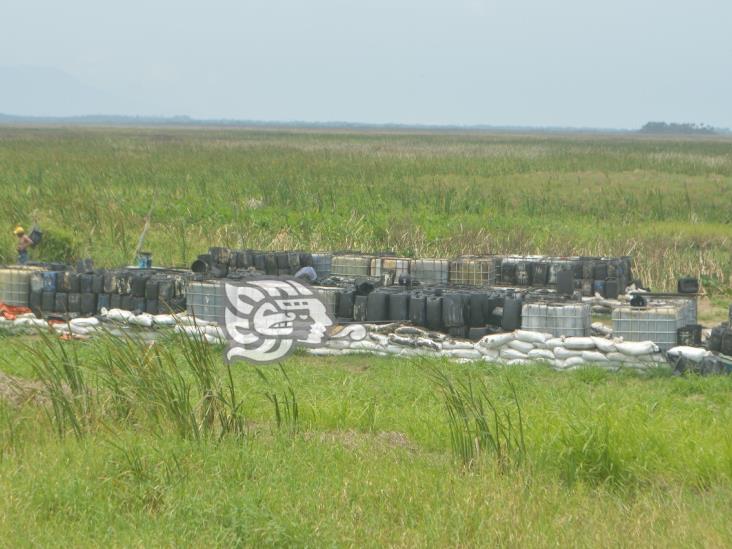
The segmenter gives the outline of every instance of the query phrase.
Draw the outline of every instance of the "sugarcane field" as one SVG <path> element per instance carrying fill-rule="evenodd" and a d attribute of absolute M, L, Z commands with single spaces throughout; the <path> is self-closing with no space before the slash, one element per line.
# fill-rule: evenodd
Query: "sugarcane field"
<path fill-rule="evenodd" d="M 731 547 L 732 539 L 732 130 L 729 22 L 732 5 L 714 0 L 684 6 L 653 0 L 640 5 L 469 0 L 414 2 L 170 2 L 107 4 L 35 0 L 6 6 L 0 42 L 0 418 L 0 547 Z"/>

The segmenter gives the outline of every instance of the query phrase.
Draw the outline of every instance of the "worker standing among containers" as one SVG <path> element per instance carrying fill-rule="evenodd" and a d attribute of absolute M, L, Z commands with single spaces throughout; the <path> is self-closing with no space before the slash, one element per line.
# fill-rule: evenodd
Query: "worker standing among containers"
<path fill-rule="evenodd" d="M 18 225 L 14 230 L 14 234 L 18 239 L 17 249 L 18 253 L 18 264 L 26 264 L 28 260 L 28 248 L 33 246 L 34 242 L 29 236 L 25 234 L 25 231 L 22 226 Z"/>

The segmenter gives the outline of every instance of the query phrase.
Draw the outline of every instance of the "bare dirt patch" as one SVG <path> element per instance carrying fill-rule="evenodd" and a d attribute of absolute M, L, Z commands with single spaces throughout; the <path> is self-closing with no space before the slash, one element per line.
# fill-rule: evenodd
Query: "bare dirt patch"
<path fill-rule="evenodd" d="M 5 374 L 0 371 L 0 400 L 15 406 L 19 406 L 27 402 L 40 403 L 44 402 L 46 399 L 43 393 L 44 387 L 42 383 L 38 381 L 29 380 Z"/>

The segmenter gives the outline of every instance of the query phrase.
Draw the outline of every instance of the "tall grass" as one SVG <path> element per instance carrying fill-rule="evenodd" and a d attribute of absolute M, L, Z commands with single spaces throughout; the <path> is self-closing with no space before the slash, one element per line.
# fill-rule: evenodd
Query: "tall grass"
<path fill-rule="evenodd" d="M 474 465 L 486 454 L 491 455 L 501 470 L 505 470 L 512 466 L 522 465 L 526 458 L 526 447 L 522 414 L 515 388 L 508 380 L 513 400 L 510 407 L 499 403 L 491 397 L 486 381 L 482 378 L 476 381 L 471 375 L 464 379 L 454 380 L 442 370 L 435 368 L 430 371 L 430 375 L 437 385 L 443 397 L 448 420 L 452 452 L 463 464 L 469 467 Z"/>
<path fill-rule="evenodd" d="M 268 249 L 328 249 L 391 250 L 406 255 L 450 256 L 462 253 L 512 253 L 568 255 L 634 255 L 638 274 L 655 289 L 672 289 L 679 274 L 704 275 L 709 289 L 729 290 L 732 260 L 727 252 L 732 236 L 732 141 L 725 138 L 684 140 L 619 137 L 540 136 L 260 131 L 245 130 L 53 129 L 0 128 L 0 189 L 5 190 L 0 212 L 9 223 L 28 223 L 34 209 L 52 247 L 34 249 L 36 256 L 66 254 L 94 257 L 99 265 L 127 264 L 155 193 L 156 197 L 147 244 L 157 264 L 188 266 L 196 254 L 215 244 Z M 0 232 L 0 260 L 14 260 L 11 230 Z"/>

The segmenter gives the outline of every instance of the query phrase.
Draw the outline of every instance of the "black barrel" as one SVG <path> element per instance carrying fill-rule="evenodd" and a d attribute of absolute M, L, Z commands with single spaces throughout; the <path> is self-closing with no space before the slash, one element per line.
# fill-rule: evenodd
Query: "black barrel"
<path fill-rule="evenodd" d="M 110 294 L 116 292 L 117 285 L 116 280 L 116 274 L 110 271 L 106 271 L 104 275 L 103 289 L 104 293 Z"/>
<path fill-rule="evenodd" d="M 557 273 L 557 292 L 562 295 L 572 295 L 574 291 L 574 272 L 571 270 L 562 270 Z"/>
<path fill-rule="evenodd" d="M 116 282 L 117 292 L 121 295 L 126 295 L 130 294 L 131 288 L 131 274 L 124 272 L 119 272 L 115 278 Z"/>
<path fill-rule="evenodd" d="M 484 293 L 472 293 L 469 297 L 469 327 L 480 327 L 486 324 L 484 313 L 484 304 L 488 299 L 488 295 Z"/>
<path fill-rule="evenodd" d="M 145 298 L 152 300 L 157 300 L 159 296 L 159 281 L 153 278 L 149 278 L 146 282 L 145 291 Z"/>
<path fill-rule="evenodd" d="M 220 263 L 214 263 L 211 267 L 210 272 L 211 276 L 215 278 L 222 278 L 226 277 L 229 271 L 228 264 Z"/>
<path fill-rule="evenodd" d="M 313 266 L 313 259 L 312 254 L 308 253 L 300 253 L 299 256 L 299 261 L 301 266 Z"/>
<path fill-rule="evenodd" d="M 683 277 L 678 279 L 677 289 L 678 293 L 689 294 L 699 293 L 699 284 L 698 279 L 691 277 Z"/>
<path fill-rule="evenodd" d="M 595 262 L 593 273 L 594 274 L 593 278 L 596 280 L 605 280 L 608 276 L 608 267 L 606 262 L 602 261 Z"/>
<path fill-rule="evenodd" d="M 93 275 L 86 273 L 79 275 L 79 292 L 83 294 L 84 293 L 93 293 Z"/>
<path fill-rule="evenodd" d="M 191 271 L 195 273 L 202 274 L 207 273 L 210 267 L 208 263 L 204 261 L 199 258 L 194 261 L 191 266 Z"/>
<path fill-rule="evenodd" d="M 338 300 L 337 313 L 338 317 L 346 319 L 353 319 L 354 309 L 355 290 L 351 289 L 345 289 L 340 292 Z"/>
<path fill-rule="evenodd" d="M 29 307 L 33 313 L 38 317 L 42 316 L 42 302 L 43 290 L 36 290 L 29 293 Z"/>
<path fill-rule="evenodd" d="M 93 293 L 89 292 L 90 293 L 81 293 L 80 313 L 87 315 L 93 315 L 96 311 L 96 307 L 97 295 Z"/>
<path fill-rule="evenodd" d="M 514 285 L 516 281 L 516 263 L 512 262 L 503 261 L 501 265 L 501 283 L 507 285 Z"/>
<path fill-rule="evenodd" d="M 466 326 L 458 326 L 456 327 L 452 327 L 448 328 L 448 333 L 451 337 L 463 339 L 467 338 L 470 329 Z"/>
<path fill-rule="evenodd" d="M 174 283 L 171 279 L 158 280 L 158 292 L 157 298 L 162 301 L 167 302 L 173 298 L 174 294 Z"/>
<path fill-rule="evenodd" d="M 617 299 L 619 292 L 618 278 L 610 278 L 605 281 L 605 297 L 609 299 Z"/>
<path fill-rule="evenodd" d="M 145 312 L 146 308 L 146 301 L 145 297 L 133 297 L 132 302 L 132 310 L 140 313 Z"/>
<path fill-rule="evenodd" d="M 160 311 L 159 302 L 157 299 L 146 299 L 145 308 L 145 312 L 153 315 L 157 315 Z"/>
<path fill-rule="evenodd" d="M 367 301 L 368 297 L 364 295 L 356 295 L 354 302 L 353 317 L 355 321 L 359 322 L 363 322 L 367 320 Z"/>
<path fill-rule="evenodd" d="M 277 269 L 289 269 L 289 256 L 288 252 L 279 252 L 275 253 L 277 265 Z"/>
<path fill-rule="evenodd" d="M 253 263 L 255 269 L 261 272 L 266 272 L 266 254 L 258 252 L 254 252 L 252 255 Z"/>
<path fill-rule="evenodd" d="M 132 311 L 134 307 L 133 302 L 133 297 L 130 295 L 123 295 L 121 298 L 120 304 L 120 308 L 124 310 Z"/>
<path fill-rule="evenodd" d="M 418 326 L 426 326 L 426 303 L 427 299 L 424 295 L 414 294 L 410 296 L 409 307 L 409 321 Z"/>
<path fill-rule="evenodd" d="M 54 312 L 59 313 L 66 313 L 68 309 L 68 300 L 67 298 L 68 294 L 64 292 L 59 292 L 55 294 Z"/>
<path fill-rule="evenodd" d="M 69 293 L 67 298 L 68 310 L 69 313 L 81 313 L 81 293 Z"/>
<path fill-rule="evenodd" d="M 301 267 L 300 262 L 300 254 L 296 252 L 288 252 L 288 266 L 290 273 L 294 275 Z"/>
<path fill-rule="evenodd" d="M 97 307 L 96 312 L 100 313 L 102 308 L 109 309 L 111 308 L 111 298 L 110 294 L 103 293 L 97 295 Z"/>
<path fill-rule="evenodd" d="M 515 265 L 515 274 L 516 284 L 522 286 L 528 286 L 530 283 L 529 268 L 529 264 L 526 262 L 517 262 Z"/>
<path fill-rule="evenodd" d="M 389 296 L 389 320 L 396 321 L 404 321 L 409 320 L 409 293 L 405 292 L 401 292 L 399 293 L 394 293 Z"/>
<path fill-rule="evenodd" d="M 502 301 L 501 298 L 494 295 L 488 295 L 483 302 L 483 317 L 486 323 L 490 323 L 490 320 L 496 307 L 501 306 Z"/>
<path fill-rule="evenodd" d="M 520 328 L 521 322 L 522 301 L 520 298 L 512 297 L 508 297 L 504 299 L 502 322 L 502 328 L 507 331 L 513 331 Z"/>
<path fill-rule="evenodd" d="M 228 264 L 230 258 L 231 252 L 229 248 L 221 247 L 209 247 L 209 253 L 214 263 L 223 263 Z"/>
<path fill-rule="evenodd" d="M 131 293 L 133 297 L 145 297 L 145 290 L 148 278 L 148 277 L 140 274 L 136 274 L 132 276 L 130 281 Z"/>
<path fill-rule="evenodd" d="M 247 269 L 254 266 L 252 250 L 240 250 L 237 256 L 237 260 L 236 267 L 240 269 Z"/>
<path fill-rule="evenodd" d="M 548 263 L 540 262 L 532 262 L 530 271 L 531 279 L 531 284 L 534 286 L 544 286 L 547 284 L 548 276 Z"/>
<path fill-rule="evenodd" d="M 120 309 L 121 307 L 122 296 L 121 295 L 117 293 L 112 293 L 114 294 L 109 294 L 110 296 L 110 308 L 113 309 Z"/>
<path fill-rule="evenodd" d="M 97 273 L 92 275 L 92 293 L 99 294 L 104 293 L 104 273 Z"/>
<path fill-rule="evenodd" d="M 431 296 L 426 299 L 426 326 L 432 330 L 440 330 L 443 328 L 442 317 L 442 313 L 443 297 Z"/>
<path fill-rule="evenodd" d="M 380 321 L 384 321 L 388 319 L 388 307 L 389 295 L 385 292 L 376 290 L 368 294 L 367 299 L 367 320 L 371 322 Z"/>
<path fill-rule="evenodd" d="M 276 254 L 272 253 L 268 253 L 264 255 L 265 263 L 264 265 L 265 269 L 265 273 L 268 275 L 276 275 L 278 267 Z"/>
<path fill-rule="evenodd" d="M 465 326 L 464 309 L 464 304 L 462 296 L 459 294 L 453 293 L 444 295 L 442 301 L 442 321 L 445 327 L 449 328 L 456 327 Z"/>
<path fill-rule="evenodd" d="M 55 298 L 56 292 L 52 291 L 45 291 L 45 289 L 42 293 L 41 306 L 42 311 L 48 313 L 53 312 L 55 308 Z"/>
<path fill-rule="evenodd" d="M 677 329 L 677 344 L 685 346 L 701 346 L 702 326 L 698 324 L 692 324 L 681 328 Z"/>

